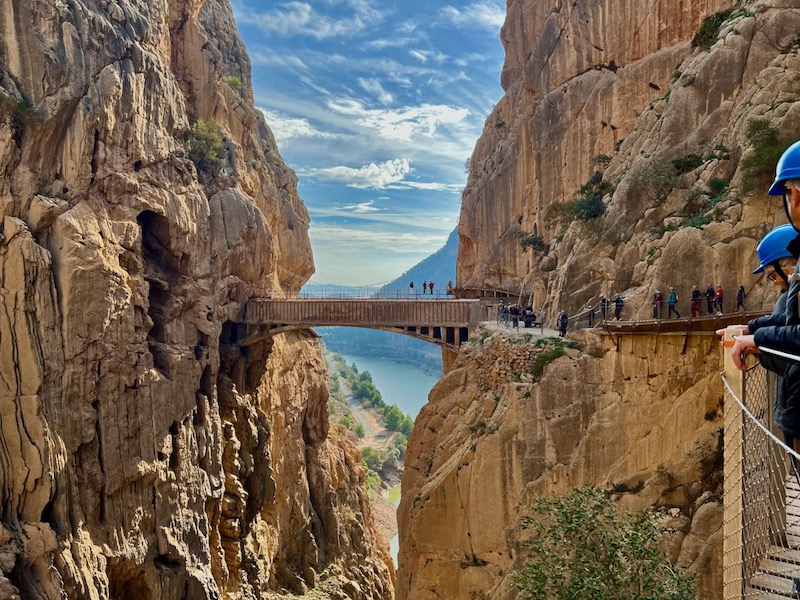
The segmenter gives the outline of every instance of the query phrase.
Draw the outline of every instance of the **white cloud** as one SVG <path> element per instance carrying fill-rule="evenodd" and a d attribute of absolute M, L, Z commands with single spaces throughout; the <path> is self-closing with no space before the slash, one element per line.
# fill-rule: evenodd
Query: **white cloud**
<path fill-rule="evenodd" d="M 414 138 L 420 136 L 431 138 L 435 135 L 439 126 L 457 124 L 467 118 L 470 113 L 468 109 L 441 105 L 424 104 L 416 106 L 390 110 L 386 109 L 368 109 L 356 100 L 348 98 L 341 98 L 328 100 L 328 106 L 332 111 L 345 115 L 358 117 L 359 124 L 365 127 L 377 130 L 384 138 L 402 141 L 410 141 Z"/>
<path fill-rule="evenodd" d="M 374 95 L 381 104 L 388 105 L 393 102 L 393 96 L 383 88 L 379 80 L 372 78 L 358 78 L 359 85 L 367 92 Z"/>
<path fill-rule="evenodd" d="M 389 185 L 403 181 L 404 177 L 412 171 L 409 160 L 404 158 L 387 161 L 380 163 L 372 163 L 356 168 L 344 166 L 339 166 L 324 168 L 314 168 L 297 171 L 300 175 L 328 181 L 334 181 L 344 183 L 349 187 L 360 189 L 382 189 Z"/>
<path fill-rule="evenodd" d="M 337 137 L 336 135 L 331 133 L 322 131 L 313 127 L 308 120 L 300 118 L 292 118 L 267 109 L 260 109 L 263 113 L 268 124 L 279 144 L 284 143 L 296 138 L 306 138 L 333 139 Z"/>
<path fill-rule="evenodd" d="M 321 226 L 312 224 L 312 239 L 314 243 L 325 242 L 329 245 L 338 245 L 344 248 L 351 248 L 355 245 L 364 246 L 373 250 L 380 248 L 391 249 L 391 253 L 408 253 L 413 254 L 430 253 L 440 248 L 443 243 L 442 238 L 442 232 L 423 233 L 418 231 L 409 231 L 409 232 L 351 228 L 339 226 Z"/>
<path fill-rule="evenodd" d="M 453 211 L 450 206 L 439 208 L 435 205 L 430 205 L 422 209 L 418 208 L 410 209 L 403 207 L 406 212 L 400 212 L 377 208 L 358 213 L 354 216 L 355 211 L 351 209 L 371 202 L 361 204 L 325 206 L 308 206 L 309 214 L 315 227 L 320 224 L 316 219 L 335 218 L 356 218 L 360 221 L 374 223 L 375 227 L 390 231 L 405 230 L 435 232 L 437 236 L 445 232 L 451 232 L 457 221 L 457 211 Z"/>
<path fill-rule="evenodd" d="M 370 200 L 365 202 L 354 204 L 346 205 L 342 207 L 344 210 L 348 210 L 354 213 L 359 214 L 364 214 L 368 213 L 381 211 L 382 209 L 374 206 L 374 201 Z"/>
<path fill-rule="evenodd" d="M 284 2 L 269 12 L 259 12 L 237 4 L 236 17 L 237 22 L 256 26 L 264 33 L 287 37 L 306 36 L 319 40 L 337 37 L 350 37 L 383 19 L 382 14 L 367 1 L 349 1 L 344 3 L 353 13 L 337 19 L 316 11 L 310 3 L 297 1 Z"/>
<path fill-rule="evenodd" d="M 387 186 L 388 189 L 416 189 L 434 191 L 445 191 L 455 193 L 460 193 L 464 188 L 464 186 L 460 184 L 450 184 L 431 182 L 404 181 L 400 183 Z"/>
<path fill-rule="evenodd" d="M 411 57 L 415 58 L 423 63 L 427 63 L 429 53 L 423 51 L 415 50 L 411 50 L 409 53 Z"/>
<path fill-rule="evenodd" d="M 495 31 L 499 31 L 503 24 L 505 19 L 505 12 L 500 6 L 492 2 L 486 1 L 471 4 L 461 9 L 448 5 L 442 8 L 442 13 L 445 19 L 454 25 L 461 27 L 464 26 L 476 26 Z"/>

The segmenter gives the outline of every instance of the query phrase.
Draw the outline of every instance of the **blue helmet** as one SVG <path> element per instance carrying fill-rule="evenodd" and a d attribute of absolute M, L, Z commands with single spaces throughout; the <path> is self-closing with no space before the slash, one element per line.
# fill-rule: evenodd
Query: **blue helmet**
<path fill-rule="evenodd" d="M 776 227 L 766 234 L 757 247 L 757 253 L 759 260 L 759 266 L 752 272 L 755 274 L 763 272 L 765 268 L 772 263 L 783 258 L 792 256 L 791 252 L 787 249 L 787 245 L 799 234 L 790 223 Z"/>
<path fill-rule="evenodd" d="M 800 140 L 785 150 L 777 164 L 775 180 L 769 189 L 768 195 L 782 195 L 784 191 L 784 182 L 793 179 L 800 179 Z"/>

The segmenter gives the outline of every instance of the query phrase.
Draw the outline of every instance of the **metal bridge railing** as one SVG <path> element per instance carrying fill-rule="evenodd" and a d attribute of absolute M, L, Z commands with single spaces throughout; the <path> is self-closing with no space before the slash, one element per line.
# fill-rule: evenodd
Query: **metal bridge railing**
<path fill-rule="evenodd" d="M 757 363 L 744 372 L 737 369 L 726 351 L 724 379 L 726 390 L 725 405 L 724 442 L 723 594 L 725 600 L 744 598 L 761 599 L 800 598 L 800 475 L 794 467 L 792 457 L 800 457 L 781 440 L 782 435 L 772 422 L 777 378 Z M 724 343 L 732 346 L 734 334 L 728 329 Z"/>

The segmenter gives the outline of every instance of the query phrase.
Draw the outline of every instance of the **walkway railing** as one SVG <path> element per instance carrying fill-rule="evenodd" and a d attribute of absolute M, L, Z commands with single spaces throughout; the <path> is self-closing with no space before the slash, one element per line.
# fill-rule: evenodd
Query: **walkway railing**
<path fill-rule="evenodd" d="M 737 370 L 726 350 L 724 378 L 726 389 L 724 439 L 723 596 L 725 600 L 744 598 L 763 599 L 797 598 L 800 591 L 800 476 L 793 466 L 792 457 L 800 457 L 781 440 L 782 435 L 774 426 L 772 417 L 775 399 L 776 377 L 757 363 L 744 372 Z M 733 343 L 733 334 L 728 330 L 725 341 L 727 350 Z"/>

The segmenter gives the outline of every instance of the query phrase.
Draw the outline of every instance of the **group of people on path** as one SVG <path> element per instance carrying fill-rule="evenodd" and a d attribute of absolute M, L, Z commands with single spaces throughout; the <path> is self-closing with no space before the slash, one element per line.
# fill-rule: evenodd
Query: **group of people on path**
<path fill-rule="evenodd" d="M 425 280 L 423 283 L 423 289 L 422 294 L 424 295 L 428 294 L 433 295 L 434 293 L 435 282 L 432 279 L 431 281 Z M 415 297 L 416 293 L 415 285 L 412 280 L 409 284 L 409 296 Z M 448 294 L 452 291 L 453 285 L 452 280 L 448 280 L 447 285 L 447 292 Z"/>
<path fill-rule="evenodd" d="M 520 320 L 534 322 L 536 321 L 536 316 L 531 305 L 524 308 L 517 304 L 509 305 L 502 303 L 497 306 L 497 323 L 507 327 L 511 327 L 515 329 L 519 329 L 519 324 Z"/>

